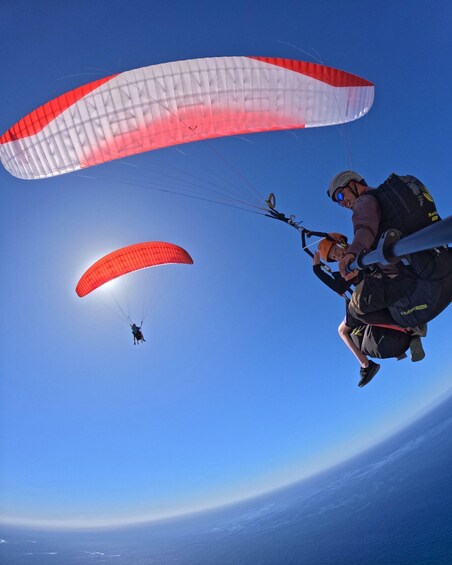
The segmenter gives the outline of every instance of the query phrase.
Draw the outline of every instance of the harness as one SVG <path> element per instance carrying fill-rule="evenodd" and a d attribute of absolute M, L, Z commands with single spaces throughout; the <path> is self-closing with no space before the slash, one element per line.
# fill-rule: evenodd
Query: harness
<path fill-rule="evenodd" d="M 378 239 L 385 232 L 390 229 L 400 230 L 404 236 L 409 235 L 440 220 L 434 201 L 426 187 L 414 176 L 405 176 L 401 177 L 393 173 L 379 187 L 367 191 L 365 195 L 370 195 L 378 201 L 381 211 L 381 218 L 379 228 Z"/>

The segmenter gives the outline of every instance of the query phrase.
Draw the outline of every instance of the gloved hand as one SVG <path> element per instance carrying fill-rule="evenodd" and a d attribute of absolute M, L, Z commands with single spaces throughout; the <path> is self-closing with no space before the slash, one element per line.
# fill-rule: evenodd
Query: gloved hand
<path fill-rule="evenodd" d="M 350 272 L 348 268 L 349 264 L 356 258 L 356 254 L 347 252 L 344 256 L 339 262 L 339 270 L 342 277 L 346 280 L 350 280 L 356 277 L 358 273 L 358 270 L 354 270 Z"/>

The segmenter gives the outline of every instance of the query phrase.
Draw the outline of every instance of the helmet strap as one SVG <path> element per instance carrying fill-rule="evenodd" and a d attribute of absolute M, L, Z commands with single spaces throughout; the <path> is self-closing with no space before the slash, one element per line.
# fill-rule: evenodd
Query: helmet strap
<path fill-rule="evenodd" d="M 359 196 L 357 186 L 357 181 L 355 180 L 351 180 L 348 184 L 350 190 L 355 197 L 356 199 Z M 354 185 L 352 188 L 351 184 L 353 181 Z"/>

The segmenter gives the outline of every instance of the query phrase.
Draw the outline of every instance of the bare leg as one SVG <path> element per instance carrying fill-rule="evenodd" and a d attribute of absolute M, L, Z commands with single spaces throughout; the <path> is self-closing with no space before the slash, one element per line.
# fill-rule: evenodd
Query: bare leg
<path fill-rule="evenodd" d="M 356 346 L 350 336 L 351 329 L 346 325 L 343 320 L 338 328 L 338 332 L 341 338 L 359 362 L 361 366 L 365 368 L 368 367 L 369 363 L 367 356 L 362 353 Z"/>

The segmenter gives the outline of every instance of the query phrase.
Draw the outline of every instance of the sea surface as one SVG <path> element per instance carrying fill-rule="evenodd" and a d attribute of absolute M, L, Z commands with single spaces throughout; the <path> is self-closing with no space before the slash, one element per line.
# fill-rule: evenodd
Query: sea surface
<path fill-rule="evenodd" d="M 97 531 L 42 531 L 0 527 L 0 564 L 5 565 L 71 565 L 100 564 L 129 565 L 263 565 L 328 564 L 385 565 L 452 564 L 452 396 L 406 429 L 370 450 L 313 478 L 243 503 L 177 520 L 169 520 L 144 526 Z"/>

